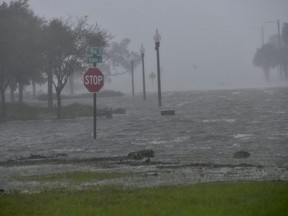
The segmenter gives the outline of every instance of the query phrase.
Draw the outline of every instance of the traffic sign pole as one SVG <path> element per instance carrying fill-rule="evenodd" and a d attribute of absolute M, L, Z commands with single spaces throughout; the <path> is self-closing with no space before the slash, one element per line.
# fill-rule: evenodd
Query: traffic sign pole
<path fill-rule="evenodd" d="M 97 94 L 95 91 L 93 94 L 93 100 L 94 114 L 93 129 L 93 138 L 96 139 L 97 137 Z M 96 63 L 93 63 L 93 66 L 96 67 Z"/>
<path fill-rule="evenodd" d="M 93 138 L 96 139 L 97 137 L 97 93 L 93 93 L 94 97 L 93 96 L 93 101 L 94 107 L 93 105 L 94 109 L 94 115 L 93 130 L 94 128 L 93 134 Z"/>
<path fill-rule="evenodd" d="M 99 47 L 89 47 L 87 48 L 86 49 L 86 55 L 87 63 L 93 63 L 93 68 L 89 68 L 84 75 L 84 84 L 88 91 L 93 92 L 93 112 L 94 116 L 93 121 L 93 138 L 96 139 L 97 137 L 97 92 L 103 87 L 104 83 L 104 77 L 101 71 L 97 68 L 96 67 L 97 63 L 101 63 L 102 62 L 103 48 Z"/>

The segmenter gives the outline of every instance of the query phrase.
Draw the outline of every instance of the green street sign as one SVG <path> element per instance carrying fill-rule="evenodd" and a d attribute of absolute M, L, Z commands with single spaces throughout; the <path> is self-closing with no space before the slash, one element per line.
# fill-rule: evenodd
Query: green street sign
<path fill-rule="evenodd" d="M 89 57 L 102 56 L 103 54 L 103 48 L 101 47 L 90 47 L 86 48 L 86 56 Z"/>
<path fill-rule="evenodd" d="M 102 56 L 95 56 L 91 57 L 87 57 L 86 61 L 87 59 L 87 63 L 102 63 Z"/>

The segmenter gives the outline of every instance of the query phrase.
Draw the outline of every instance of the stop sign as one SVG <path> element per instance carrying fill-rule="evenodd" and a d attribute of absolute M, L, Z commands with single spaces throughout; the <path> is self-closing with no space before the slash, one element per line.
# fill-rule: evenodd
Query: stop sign
<path fill-rule="evenodd" d="M 96 93 L 104 86 L 104 76 L 101 71 L 97 68 L 90 68 L 85 72 L 84 77 L 84 84 L 88 91 Z"/>

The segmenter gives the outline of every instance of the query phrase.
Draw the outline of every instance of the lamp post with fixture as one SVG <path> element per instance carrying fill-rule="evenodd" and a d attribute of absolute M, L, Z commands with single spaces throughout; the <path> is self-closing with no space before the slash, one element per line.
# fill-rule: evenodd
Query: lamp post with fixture
<path fill-rule="evenodd" d="M 276 24 L 277 26 L 278 43 L 278 47 L 280 54 L 282 49 L 281 44 L 281 35 L 280 24 L 280 20 L 276 20 L 278 21 L 268 21 L 264 23 Z M 281 78 L 283 75 L 282 64 L 280 64 L 279 67 L 279 71 Z"/>
<path fill-rule="evenodd" d="M 162 105 L 161 87 L 161 83 L 160 66 L 160 59 L 159 50 L 161 37 L 158 31 L 158 29 L 156 29 L 156 32 L 154 36 L 155 48 L 155 49 L 157 53 L 157 72 L 158 88 L 158 106 L 161 107 Z"/>
<path fill-rule="evenodd" d="M 143 88 L 143 99 L 145 102 L 146 98 L 146 93 L 145 78 L 145 71 L 144 60 L 145 50 L 143 44 L 141 44 L 140 53 L 141 53 L 142 67 L 142 72 Z"/>
<path fill-rule="evenodd" d="M 135 93 L 134 88 L 134 61 L 131 57 L 130 61 L 131 65 L 131 74 L 132 88 L 132 95 L 134 98 Z"/>

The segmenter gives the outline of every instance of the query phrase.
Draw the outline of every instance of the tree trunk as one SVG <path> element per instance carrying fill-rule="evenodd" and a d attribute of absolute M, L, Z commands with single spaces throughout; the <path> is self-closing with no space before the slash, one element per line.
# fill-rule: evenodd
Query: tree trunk
<path fill-rule="evenodd" d="M 13 80 L 11 80 L 8 86 L 9 86 L 10 92 L 10 100 L 13 104 L 15 101 L 15 97 L 14 92 L 16 91 L 17 87 L 17 83 Z"/>
<path fill-rule="evenodd" d="M 70 95 L 74 95 L 74 74 L 72 73 L 69 78 L 70 93 Z"/>
<path fill-rule="evenodd" d="M 285 80 L 288 80 L 288 64 L 284 64 L 283 66 L 284 76 Z"/>
<path fill-rule="evenodd" d="M 21 104 L 23 103 L 23 95 L 24 87 L 22 83 L 19 83 L 19 94 L 18 103 Z"/>
<path fill-rule="evenodd" d="M 10 86 L 10 97 L 11 103 L 14 103 L 15 102 L 15 98 L 14 91 L 15 91 L 13 87 Z"/>
<path fill-rule="evenodd" d="M 265 77 L 265 81 L 268 82 L 270 81 L 270 68 L 268 67 L 263 67 L 263 69 Z"/>
<path fill-rule="evenodd" d="M 62 109 L 61 104 L 61 90 L 57 89 L 56 88 L 57 100 L 57 118 L 60 119 L 61 117 L 61 107 Z"/>
<path fill-rule="evenodd" d="M 35 81 L 32 80 L 32 92 L 34 99 L 36 96 L 36 85 Z"/>
<path fill-rule="evenodd" d="M 50 71 L 48 71 L 48 84 L 47 82 L 48 88 L 48 108 L 51 109 L 53 108 L 53 88 L 52 84 L 53 86 L 52 81 L 52 72 Z"/>
<path fill-rule="evenodd" d="M 5 119 L 6 117 L 6 109 L 5 94 L 5 90 L 0 89 L 2 90 L 0 90 L 1 92 L 1 109 L 0 118 Z"/>

